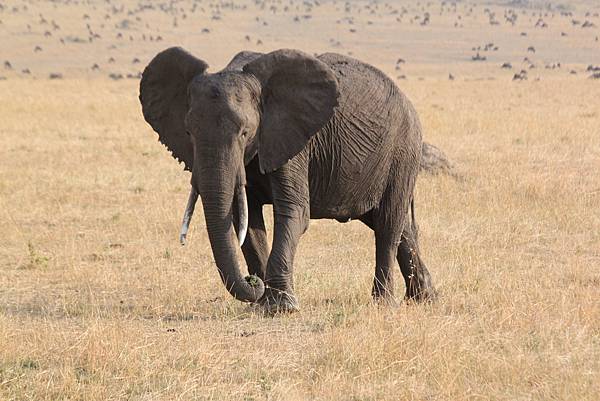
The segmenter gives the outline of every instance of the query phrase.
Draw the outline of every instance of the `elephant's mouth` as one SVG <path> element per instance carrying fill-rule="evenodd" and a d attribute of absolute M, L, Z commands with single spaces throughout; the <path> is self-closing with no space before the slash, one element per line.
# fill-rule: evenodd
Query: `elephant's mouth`
<path fill-rule="evenodd" d="M 236 197 L 238 208 L 238 219 L 237 236 L 241 248 L 245 240 L 248 228 L 248 208 L 246 190 L 244 185 L 238 185 L 236 188 L 235 198 Z M 183 218 L 179 237 L 181 245 L 185 245 L 190 224 L 195 208 L 195 207 L 199 194 L 192 184 Z"/>

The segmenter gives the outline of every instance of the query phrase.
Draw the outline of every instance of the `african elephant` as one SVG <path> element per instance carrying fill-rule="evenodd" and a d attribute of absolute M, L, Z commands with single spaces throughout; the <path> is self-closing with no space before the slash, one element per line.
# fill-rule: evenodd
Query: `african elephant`
<path fill-rule="evenodd" d="M 393 300 L 392 267 L 398 260 L 406 285 L 406 299 L 429 300 L 435 293 L 428 270 L 419 255 L 414 217 L 413 189 L 419 168 L 422 140 L 420 122 L 412 105 L 391 80 L 374 67 L 346 56 L 330 53 L 313 56 L 297 50 L 284 49 L 265 54 L 241 52 L 221 71 L 208 74 L 206 63 L 180 48 L 176 47 L 159 52 L 144 70 L 140 85 L 140 99 L 144 118 L 159 135 L 159 139 L 191 173 L 191 190 L 180 237 L 184 241 L 198 195 L 201 199 L 213 256 L 222 280 L 228 291 L 238 300 L 261 304 L 270 312 L 298 310 L 298 302 L 294 294 L 293 266 L 297 243 L 312 219 L 328 218 L 344 222 L 358 218 L 375 232 L 375 273 L 372 295 L 377 300 Z M 273 204 L 274 238 L 270 253 L 261 209 L 264 204 Z M 243 277 L 237 259 L 235 231 L 251 276 Z"/>

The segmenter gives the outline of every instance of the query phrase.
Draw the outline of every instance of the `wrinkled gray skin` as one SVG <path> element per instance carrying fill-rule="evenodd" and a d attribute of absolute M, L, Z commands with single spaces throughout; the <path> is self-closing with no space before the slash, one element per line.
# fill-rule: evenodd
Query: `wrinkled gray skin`
<path fill-rule="evenodd" d="M 345 56 L 329 53 L 315 57 L 296 50 L 280 50 L 267 54 L 241 52 L 219 73 L 207 73 L 207 64 L 180 48 L 170 48 L 158 54 L 145 69 L 140 86 L 140 98 L 144 117 L 159 135 L 159 139 L 192 174 L 192 190 L 183 225 L 189 224 L 196 192 L 200 195 L 213 254 L 223 283 L 233 296 L 241 301 L 261 303 L 269 312 L 298 310 L 298 301 L 294 295 L 293 264 L 299 238 L 308 228 L 310 219 L 329 218 L 344 222 L 358 218 L 375 232 L 375 275 L 372 294 L 375 299 L 393 300 L 392 267 L 398 262 L 406 284 L 406 299 L 429 300 L 435 293 L 429 274 L 419 255 L 414 217 L 413 192 L 419 167 L 422 143 L 420 122 L 412 105 L 391 80 L 372 66 Z M 274 238 L 270 252 L 261 208 L 266 204 L 273 204 Z M 236 256 L 237 242 L 234 231 L 244 231 L 247 225 L 247 237 L 240 233 L 243 253 L 251 276 L 243 278 Z"/>

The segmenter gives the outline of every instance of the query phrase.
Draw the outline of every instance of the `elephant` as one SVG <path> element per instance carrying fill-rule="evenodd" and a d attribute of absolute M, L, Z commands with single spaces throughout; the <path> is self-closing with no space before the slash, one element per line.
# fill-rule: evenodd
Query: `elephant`
<path fill-rule="evenodd" d="M 394 301 L 393 267 L 397 261 L 406 284 L 405 299 L 419 301 L 432 300 L 436 294 L 429 272 L 420 256 L 414 212 L 414 187 L 420 164 L 422 141 L 421 125 L 412 103 L 385 74 L 371 65 L 341 54 L 329 53 L 313 56 L 299 50 L 281 49 L 266 54 L 242 51 L 221 71 L 209 73 L 207 63 L 179 47 L 171 47 L 157 54 L 145 68 L 141 78 L 139 98 L 144 118 L 159 136 L 159 140 L 191 174 L 191 188 L 179 238 L 184 243 L 197 199 L 201 198 L 210 245 L 221 280 L 231 295 L 238 300 L 255 304 L 272 313 L 298 311 L 299 304 L 294 292 L 293 267 L 297 246 L 311 219 L 360 220 L 375 232 L 375 269 L 371 296 L 377 301 Z M 273 241 L 269 250 L 262 208 L 268 203 L 273 207 Z M 243 277 L 237 257 L 238 241 L 250 275 Z"/>

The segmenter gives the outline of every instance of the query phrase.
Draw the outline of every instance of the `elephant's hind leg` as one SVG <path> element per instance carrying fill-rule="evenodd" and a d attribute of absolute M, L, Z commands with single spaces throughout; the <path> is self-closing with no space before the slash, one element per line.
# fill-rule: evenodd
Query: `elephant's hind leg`
<path fill-rule="evenodd" d="M 426 266 L 420 256 L 416 229 L 416 225 L 410 226 L 406 220 L 401 236 L 400 243 L 395 247 L 386 246 L 386 236 L 380 231 L 378 235 L 375 223 L 374 211 L 371 211 L 359 218 L 362 222 L 375 231 L 376 239 L 376 268 L 372 294 L 375 299 L 385 298 L 389 299 L 393 298 L 393 275 L 390 267 L 394 262 L 390 262 L 390 251 L 397 260 L 406 285 L 405 299 L 419 301 L 431 300 L 435 298 L 436 292 L 432 284 L 431 278 Z"/>
<path fill-rule="evenodd" d="M 372 295 L 375 300 L 395 303 L 394 292 L 393 267 L 395 263 L 396 252 L 398 247 L 397 241 L 387 233 L 379 233 L 375 231 L 376 253 L 376 260 L 375 275 L 372 290 Z"/>
<path fill-rule="evenodd" d="M 397 257 L 401 272 L 405 281 L 406 287 L 405 299 L 409 300 L 422 301 L 431 300 L 435 298 L 436 293 L 431 281 L 431 277 L 426 267 L 419 254 L 418 238 L 415 224 L 411 225 L 407 224 L 402 234 L 402 239 L 398 248 Z"/>
<path fill-rule="evenodd" d="M 371 211 L 360 218 L 361 221 L 374 230 L 375 234 L 375 254 L 376 258 L 374 279 L 372 290 L 372 296 L 377 301 L 381 301 L 395 303 L 394 294 L 394 290 L 393 269 L 396 262 L 397 251 L 401 238 L 401 232 L 385 222 L 385 213 L 381 209 Z"/>

